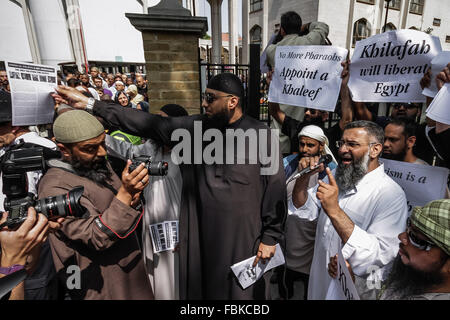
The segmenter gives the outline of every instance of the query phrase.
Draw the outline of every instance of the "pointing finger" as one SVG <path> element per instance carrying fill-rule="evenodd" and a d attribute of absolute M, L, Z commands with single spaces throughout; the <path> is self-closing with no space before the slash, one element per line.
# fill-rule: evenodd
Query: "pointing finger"
<path fill-rule="evenodd" d="M 337 184 L 335 179 L 332 173 L 331 172 L 330 168 L 327 167 L 326 170 L 327 175 L 329 179 L 330 185 L 333 186 L 337 186 Z"/>

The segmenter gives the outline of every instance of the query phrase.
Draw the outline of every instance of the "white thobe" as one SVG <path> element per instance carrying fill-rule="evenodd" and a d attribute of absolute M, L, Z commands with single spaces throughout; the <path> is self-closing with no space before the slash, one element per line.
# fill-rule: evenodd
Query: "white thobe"
<path fill-rule="evenodd" d="M 385 174 L 383 163 L 378 168 L 366 174 L 353 189 L 339 195 L 338 201 L 340 207 L 349 217 L 355 225 L 352 234 L 342 248 L 343 257 L 349 262 L 355 275 L 362 278 L 367 278 L 373 268 L 379 268 L 381 275 L 385 274 L 398 252 L 399 246 L 398 234 L 405 230 L 408 213 L 405 194 L 400 186 Z M 307 219 L 311 221 L 317 220 L 317 226 L 313 260 L 310 272 L 310 277 L 308 289 L 308 300 L 324 300 L 331 280 L 327 270 L 330 257 L 336 254 L 342 242 L 335 229 L 316 196 L 317 186 L 308 190 L 308 199 L 302 207 L 297 208 L 293 205 L 292 198 L 288 203 L 289 209 L 300 218 Z M 324 181 L 329 183 L 327 176 Z"/>
<path fill-rule="evenodd" d="M 122 155 L 126 157 L 130 158 L 134 155 L 147 155 L 152 157 L 152 161 L 166 161 L 169 165 L 168 174 L 165 176 L 150 176 L 149 184 L 144 190 L 145 205 L 143 231 L 142 237 L 143 241 L 143 252 L 146 268 L 156 300 L 179 300 L 179 258 L 178 253 L 171 250 L 157 253 L 153 251 L 152 240 L 150 229 L 150 225 L 167 221 L 179 220 L 182 186 L 183 183 L 180 168 L 172 162 L 171 153 L 165 153 L 162 148 L 150 140 L 143 144 L 137 145 L 115 139 L 107 134 L 106 139 L 107 146 Z"/>

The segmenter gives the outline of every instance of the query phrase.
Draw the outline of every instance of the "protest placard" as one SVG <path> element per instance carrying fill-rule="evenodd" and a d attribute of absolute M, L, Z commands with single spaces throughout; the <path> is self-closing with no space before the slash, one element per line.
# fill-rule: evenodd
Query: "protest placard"
<path fill-rule="evenodd" d="M 341 249 L 337 252 L 338 260 L 337 266 L 338 268 L 337 273 L 337 277 L 331 281 L 327 293 L 325 300 L 360 300 L 360 298 L 355 285 L 352 279 L 349 271 L 346 265 Z"/>
<path fill-rule="evenodd" d="M 6 70 L 8 74 L 11 91 L 12 115 L 12 124 L 15 126 L 22 126 L 44 124 L 52 123 L 54 114 L 54 102 L 50 94 L 57 85 L 57 75 L 56 68 L 51 66 L 41 65 L 19 62 L 9 62 L 5 62 Z"/>
<path fill-rule="evenodd" d="M 422 89 L 419 82 L 429 67 L 432 59 L 442 51 L 439 38 L 416 30 L 401 30 L 382 33 L 357 42 L 351 59 L 349 85 L 353 101 L 364 102 L 425 102 L 425 98 L 422 94 Z"/>
<path fill-rule="evenodd" d="M 449 172 L 447 168 L 424 165 L 385 159 L 379 159 L 384 165 L 385 173 L 401 186 L 406 195 L 409 213 L 412 212 L 413 207 L 418 206 L 422 206 L 431 201 L 445 198 L 447 188 L 446 185 Z"/>
<path fill-rule="evenodd" d="M 422 92 L 422 94 L 427 96 L 430 97 L 435 97 L 438 92 L 437 86 L 435 80 L 437 75 L 446 67 L 449 62 L 450 64 L 450 51 L 442 51 L 435 57 L 431 60 L 431 81 L 429 87 L 424 88 Z"/>
<path fill-rule="evenodd" d="M 334 111 L 340 90 L 342 68 L 341 64 L 346 58 L 348 50 L 342 48 L 330 46 L 280 46 L 276 48 L 275 58 L 276 62 L 268 97 L 269 101 L 290 105 L 306 107 L 328 111 Z"/>
<path fill-rule="evenodd" d="M 449 103 L 450 99 L 450 83 L 446 83 L 439 91 L 430 104 L 426 111 L 426 116 L 431 119 L 445 124 L 450 125 L 450 107 Z"/>

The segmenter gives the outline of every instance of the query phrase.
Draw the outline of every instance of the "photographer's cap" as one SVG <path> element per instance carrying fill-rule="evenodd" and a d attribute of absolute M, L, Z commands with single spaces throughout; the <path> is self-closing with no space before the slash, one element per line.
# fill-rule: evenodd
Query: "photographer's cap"
<path fill-rule="evenodd" d="M 94 116 L 87 112 L 82 110 L 72 110 L 63 113 L 56 118 L 53 125 L 53 131 L 56 141 L 62 143 L 74 143 L 95 138 L 104 133 L 104 127 Z"/>

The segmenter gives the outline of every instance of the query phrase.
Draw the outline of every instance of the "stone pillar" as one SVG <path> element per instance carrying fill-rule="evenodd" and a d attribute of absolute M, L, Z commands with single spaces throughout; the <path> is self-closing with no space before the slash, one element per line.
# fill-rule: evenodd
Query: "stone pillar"
<path fill-rule="evenodd" d="M 221 59 L 222 47 L 222 31 L 221 14 L 221 10 L 222 0 L 207 0 L 210 4 L 211 10 L 211 26 L 212 30 L 211 34 L 212 46 L 212 63 L 217 64 L 222 63 Z"/>
<path fill-rule="evenodd" d="M 235 51 L 238 44 L 237 25 L 238 21 L 237 12 L 237 4 L 236 0 L 228 0 L 228 18 L 229 24 L 228 22 L 229 36 L 229 63 L 231 64 L 235 64 L 237 59 L 236 60 L 236 56 Z"/>
<path fill-rule="evenodd" d="M 269 38 L 269 32 L 271 33 L 270 29 L 269 31 L 268 20 L 268 15 L 269 5 L 268 0 L 263 0 L 263 17 L 262 36 L 262 45 L 261 50 L 264 50 L 267 46 L 267 45 Z"/>
<path fill-rule="evenodd" d="M 33 63 L 41 64 L 41 57 L 36 31 L 34 27 L 33 18 L 30 11 L 27 0 L 16 0 L 20 5 L 22 9 L 24 20 L 28 38 L 29 45 Z"/>
<path fill-rule="evenodd" d="M 200 112 L 200 95 L 198 39 L 206 34 L 207 28 L 207 17 L 192 17 L 190 11 L 180 6 L 177 0 L 163 0 L 158 5 L 148 8 L 148 14 L 139 14 L 125 13 L 127 17 L 135 28 L 142 32 L 147 74 L 147 79 L 149 80 L 148 93 L 151 113 L 157 112 L 163 105 L 170 103 L 176 103 L 187 109 L 190 114 L 196 114 Z"/>
<path fill-rule="evenodd" d="M 242 0 L 242 54 L 241 63 L 243 64 L 247 64 L 249 63 L 248 59 L 249 55 L 249 1 L 247 0 Z"/>
<path fill-rule="evenodd" d="M 71 45 L 69 35 L 67 28 L 67 24 L 63 7 L 60 5 L 58 0 L 28 0 L 27 2 L 34 21 L 34 26 L 37 38 L 37 42 L 39 46 L 40 57 L 41 63 L 45 65 L 58 66 L 58 63 L 75 60 L 71 50 Z"/>

